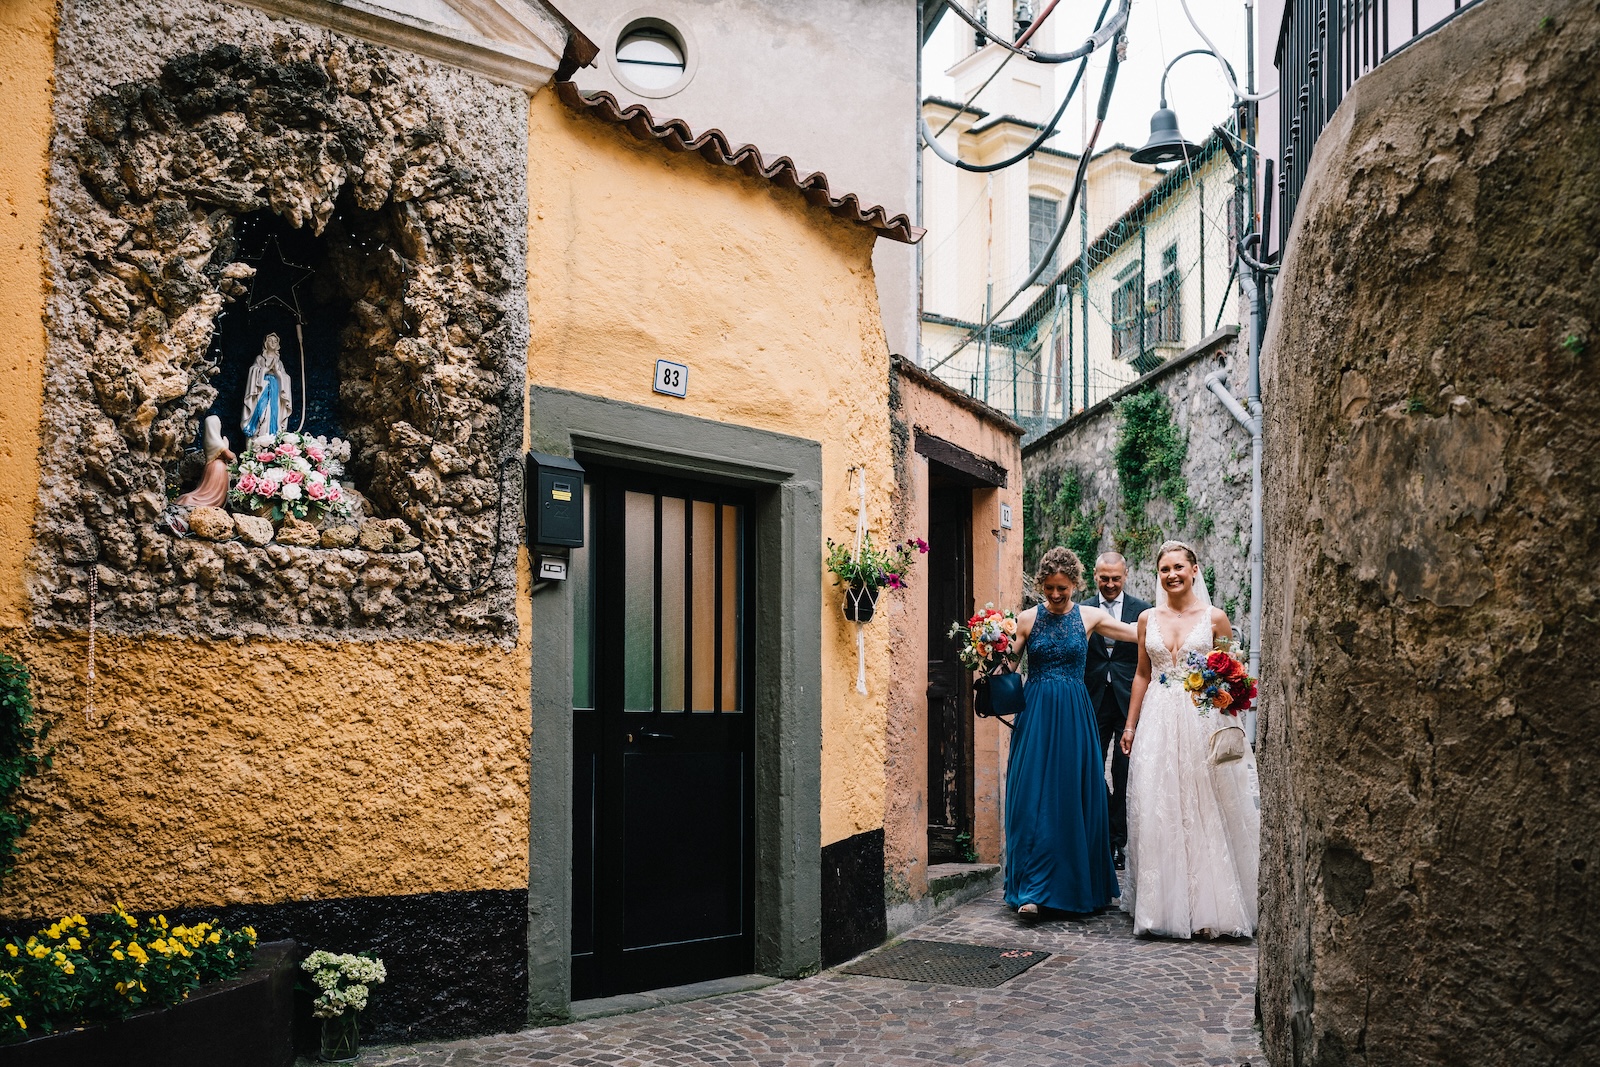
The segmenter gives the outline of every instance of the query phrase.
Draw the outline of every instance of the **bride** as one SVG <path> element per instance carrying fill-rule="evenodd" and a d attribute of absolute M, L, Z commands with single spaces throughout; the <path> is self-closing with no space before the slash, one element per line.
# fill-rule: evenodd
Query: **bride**
<path fill-rule="evenodd" d="M 1216 639 L 1233 635 L 1226 613 L 1212 606 L 1192 547 L 1170 540 L 1159 549 L 1156 607 L 1141 614 L 1138 624 L 1139 657 L 1121 749 L 1129 755 L 1127 868 L 1121 906 L 1133 916 L 1135 933 L 1183 938 L 1252 935 L 1256 925 L 1260 814 L 1250 783 L 1253 755 L 1216 765 L 1208 761 L 1211 732 L 1234 721 L 1215 711 L 1202 715 L 1182 687 L 1188 653 L 1211 650 Z"/>

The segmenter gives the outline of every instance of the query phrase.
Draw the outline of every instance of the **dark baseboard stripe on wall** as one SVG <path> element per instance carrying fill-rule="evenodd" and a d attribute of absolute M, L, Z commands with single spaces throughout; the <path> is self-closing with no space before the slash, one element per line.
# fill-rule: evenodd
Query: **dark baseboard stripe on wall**
<path fill-rule="evenodd" d="M 527 890 L 484 890 L 203 907 L 172 906 L 161 911 L 173 925 L 205 920 L 230 927 L 253 926 L 261 941 L 295 940 L 304 952 L 320 948 L 335 952 L 367 952 L 384 960 L 387 982 L 375 988 L 361 1020 L 362 1039 L 381 1042 L 451 1037 L 518 1030 L 528 1023 Z M 0 924 L 3 937 L 25 937 L 60 917 L 34 922 L 7 920 Z M 296 1011 L 302 1025 L 309 1019 L 309 995 Z M 296 1041 L 304 1049 L 304 1033 Z"/>
<path fill-rule="evenodd" d="M 822 847 L 822 954 L 825 967 L 837 964 L 883 942 L 887 935 L 884 889 L 884 831 L 880 828 Z"/>

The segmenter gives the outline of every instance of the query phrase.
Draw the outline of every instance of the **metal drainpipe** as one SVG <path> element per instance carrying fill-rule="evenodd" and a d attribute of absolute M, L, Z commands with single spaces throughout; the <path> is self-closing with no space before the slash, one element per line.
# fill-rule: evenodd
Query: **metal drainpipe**
<path fill-rule="evenodd" d="M 1248 560 L 1250 569 L 1250 608 L 1248 670 L 1253 677 L 1260 678 L 1262 601 L 1264 588 L 1262 463 L 1264 447 L 1259 372 L 1259 324 L 1262 314 L 1259 286 L 1252 284 L 1248 287 L 1251 295 L 1248 346 L 1247 412 L 1228 391 L 1225 371 L 1216 371 L 1206 377 L 1205 384 L 1251 436 L 1252 448 L 1251 473 L 1251 534 Z M 1247 711 L 1246 732 L 1253 745 L 1256 738 L 1256 713 Z"/>

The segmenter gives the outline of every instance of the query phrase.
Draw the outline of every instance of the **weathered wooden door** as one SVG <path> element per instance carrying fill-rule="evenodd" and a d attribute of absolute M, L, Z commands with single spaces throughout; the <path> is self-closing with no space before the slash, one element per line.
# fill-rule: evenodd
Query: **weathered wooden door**
<path fill-rule="evenodd" d="M 589 662 L 588 706 L 574 709 L 573 997 L 586 999 L 746 973 L 753 967 L 753 781 L 751 515 L 746 499 L 723 488 L 600 468 L 590 474 L 589 558 L 594 561 L 586 609 L 580 609 L 578 660 Z"/>
<path fill-rule="evenodd" d="M 963 486 L 934 486 L 929 505 L 928 601 L 928 782 L 930 863 L 964 860 L 969 848 L 973 822 L 972 726 L 970 676 L 957 657 L 957 642 L 947 635 L 953 622 L 966 620 L 974 611 L 971 588 L 971 491 Z"/>

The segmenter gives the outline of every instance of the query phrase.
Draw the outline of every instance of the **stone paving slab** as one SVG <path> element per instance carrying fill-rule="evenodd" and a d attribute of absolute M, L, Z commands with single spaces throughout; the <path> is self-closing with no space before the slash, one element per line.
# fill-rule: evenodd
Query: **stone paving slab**
<path fill-rule="evenodd" d="M 943 1064 L 1110 1067 L 1265 1067 L 1257 1032 L 1252 1028 L 1257 946 L 1250 940 L 1203 942 L 1135 939 L 1127 916 L 1115 911 L 1083 921 L 1051 921 L 1026 926 L 1005 908 L 996 892 L 908 931 L 918 939 L 1039 948 L 1052 957 L 996 989 L 970 989 L 845 974 L 835 971 L 754 991 L 560 1026 L 465 1040 L 367 1050 L 359 1062 L 370 1067 L 494 1067 L 528 1064 L 576 1067 L 695 1067 L 708 1064 L 748 1067 L 925 1067 Z"/>

